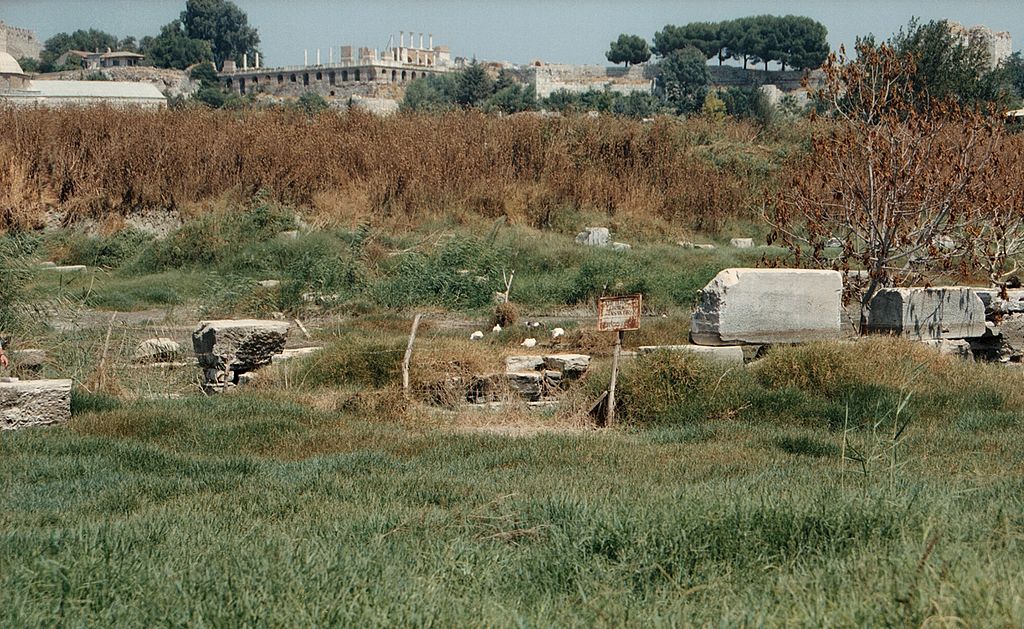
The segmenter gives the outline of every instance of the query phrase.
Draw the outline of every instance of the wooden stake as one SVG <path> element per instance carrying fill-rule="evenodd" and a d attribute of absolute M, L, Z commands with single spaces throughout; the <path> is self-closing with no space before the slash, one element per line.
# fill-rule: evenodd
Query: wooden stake
<path fill-rule="evenodd" d="M 402 364 L 403 390 L 407 397 L 410 391 L 410 382 L 409 367 L 414 343 L 422 315 L 417 313 L 414 319 L 407 347 Z"/>
<path fill-rule="evenodd" d="M 297 325 L 307 340 L 311 338 L 308 331 L 301 321 L 297 318 L 295 318 L 294 321 Z"/>
<path fill-rule="evenodd" d="M 616 341 L 614 349 L 612 372 L 608 393 L 606 426 L 610 428 L 614 426 L 615 422 L 615 408 L 616 402 L 615 395 L 620 355 L 624 332 L 620 330 L 616 334 Z"/>

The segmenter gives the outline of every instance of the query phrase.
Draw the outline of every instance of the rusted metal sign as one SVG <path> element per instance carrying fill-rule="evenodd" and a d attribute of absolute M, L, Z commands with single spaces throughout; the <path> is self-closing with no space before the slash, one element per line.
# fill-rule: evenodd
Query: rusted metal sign
<path fill-rule="evenodd" d="M 638 294 L 628 296 L 600 298 L 598 302 L 598 331 L 626 331 L 639 330 L 642 307 L 642 295 Z"/>

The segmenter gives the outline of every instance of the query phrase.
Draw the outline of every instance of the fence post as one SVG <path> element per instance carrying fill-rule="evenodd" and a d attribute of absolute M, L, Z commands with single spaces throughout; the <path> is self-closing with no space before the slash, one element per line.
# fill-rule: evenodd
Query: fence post
<path fill-rule="evenodd" d="M 402 365 L 403 391 L 407 397 L 410 393 L 410 382 L 409 367 L 414 343 L 422 315 L 416 313 L 413 323 L 407 347 L 404 356 Z"/>

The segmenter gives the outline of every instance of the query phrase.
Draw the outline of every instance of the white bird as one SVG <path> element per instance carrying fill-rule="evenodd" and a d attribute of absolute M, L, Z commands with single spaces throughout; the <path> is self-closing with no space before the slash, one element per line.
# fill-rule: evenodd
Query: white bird
<path fill-rule="evenodd" d="M 557 327 L 551 331 L 551 337 L 554 339 L 565 335 L 565 332 L 563 328 L 559 327 Z"/>
<path fill-rule="evenodd" d="M 478 331 L 473 332 L 470 337 L 470 340 L 481 340 L 484 336 L 483 332 L 478 330 Z"/>
<path fill-rule="evenodd" d="M 524 347 L 531 348 L 537 345 L 537 340 L 534 338 L 527 338 L 520 344 Z"/>
<path fill-rule="evenodd" d="M 501 328 L 500 324 L 496 324 L 492 329 L 492 333 L 500 333 L 502 330 L 502 326 Z"/>

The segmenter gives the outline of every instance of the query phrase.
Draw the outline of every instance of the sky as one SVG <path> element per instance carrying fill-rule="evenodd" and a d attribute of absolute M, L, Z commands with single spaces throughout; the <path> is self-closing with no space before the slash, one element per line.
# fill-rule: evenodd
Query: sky
<path fill-rule="evenodd" d="M 807 15 L 827 25 L 831 45 L 852 44 L 856 36 L 871 33 L 885 38 L 915 16 L 925 19 L 952 19 L 969 25 L 982 24 L 1024 39 L 1024 10 L 1021 0 L 788 0 L 718 0 L 710 3 L 681 0 L 570 1 L 566 0 L 507 0 L 503 2 L 483 0 L 336 0 L 325 2 L 306 0 L 235 0 L 260 32 L 264 62 L 269 65 L 301 65 L 305 48 L 313 60 L 317 47 L 326 61 L 328 47 L 346 45 L 386 48 L 391 33 L 397 37 L 399 30 L 433 33 L 435 45 L 448 44 L 455 56 L 522 63 L 538 59 L 551 63 L 605 63 L 604 54 L 610 42 L 623 32 L 639 34 L 649 39 L 665 25 L 732 18 L 766 13 Z M 0 19 L 8 24 L 33 29 L 42 41 L 58 32 L 68 32 L 81 28 L 97 28 L 121 37 L 155 35 L 160 26 L 178 17 L 186 0 L 0 0 Z"/>

